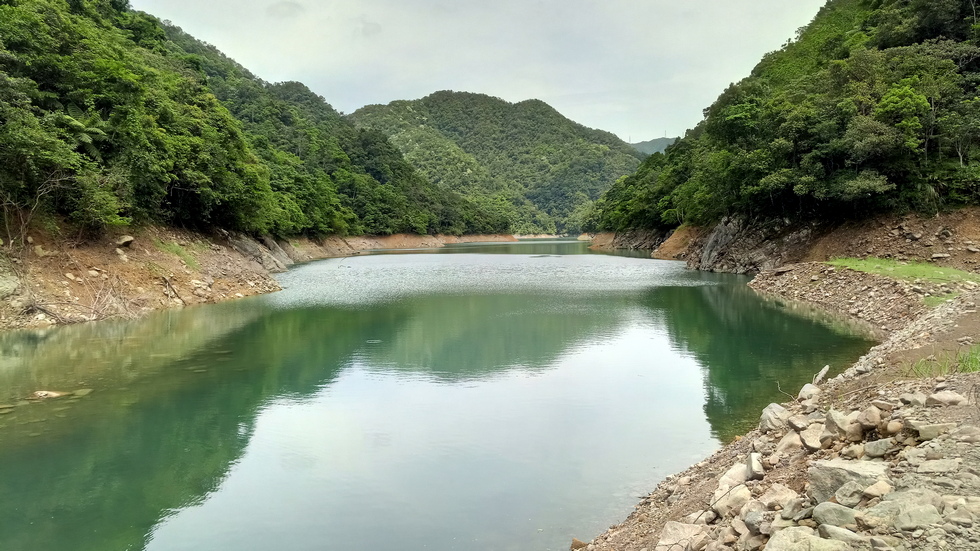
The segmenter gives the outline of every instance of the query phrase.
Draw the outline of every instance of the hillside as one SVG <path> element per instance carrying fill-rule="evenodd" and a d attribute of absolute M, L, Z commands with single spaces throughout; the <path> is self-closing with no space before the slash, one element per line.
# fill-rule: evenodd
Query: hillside
<path fill-rule="evenodd" d="M 665 137 L 631 144 L 636 150 L 647 155 L 651 155 L 655 153 L 662 153 L 671 145 L 677 142 L 681 138 L 669 138 Z"/>
<path fill-rule="evenodd" d="M 504 209 L 512 220 L 516 220 L 515 231 L 522 233 L 577 233 L 593 202 L 617 179 L 635 170 L 642 155 L 610 133 L 587 128 L 569 120 L 541 100 L 530 100 L 512 104 L 497 98 L 479 94 L 443 91 L 418 100 L 368 106 L 354 112 L 349 118 L 359 127 L 383 132 L 419 170 L 432 181 L 473 199 L 479 203 Z"/>
<path fill-rule="evenodd" d="M 381 133 L 357 129 L 301 83 L 266 84 L 220 52 L 174 28 L 166 28 L 151 15 L 131 10 L 125 0 L 21 0 L 0 3 L 0 194 L 8 242 L 24 240 L 27 225 L 42 218 L 66 220 L 81 233 L 117 225 L 157 223 L 201 229 L 218 228 L 284 236 L 301 234 L 488 233 L 506 230 L 510 220 L 424 178 Z"/>
<path fill-rule="evenodd" d="M 980 138 L 980 102 L 976 85 L 980 82 L 980 56 L 974 3 L 963 0 L 924 2 L 909 0 L 830 0 L 807 27 L 783 48 L 766 56 L 747 78 L 731 86 L 706 110 L 706 119 L 664 154 L 651 155 L 633 175 L 619 182 L 599 202 L 593 223 L 601 229 L 654 228 L 668 229 L 682 224 L 709 225 L 733 215 L 758 221 L 862 218 L 876 212 L 917 211 L 928 213 L 980 201 L 976 147 Z"/>

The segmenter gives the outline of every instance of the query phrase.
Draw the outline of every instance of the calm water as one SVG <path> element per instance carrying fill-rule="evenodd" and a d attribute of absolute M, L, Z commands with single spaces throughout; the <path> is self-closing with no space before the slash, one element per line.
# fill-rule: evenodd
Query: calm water
<path fill-rule="evenodd" d="M 221 305 L 159 313 L 137 322 L 110 322 L 0 335 L 0 403 L 16 407 L 0 410 L 0 550 L 127 550 L 551 550 L 566 549 L 573 535 L 586 540 L 628 515 L 637 499 L 664 477 L 706 456 L 722 442 L 754 425 L 764 404 L 783 399 L 776 386 L 794 391 L 826 363 L 839 370 L 869 348 L 869 342 L 759 301 L 740 277 L 688 272 L 678 263 L 588 253 L 580 242 L 459 246 L 432 254 L 373 255 L 311 263 L 281 276 L 285 292 Z M 36 390 L 93 389 L 87 396 L 28 403 L 21 399 Z"/>

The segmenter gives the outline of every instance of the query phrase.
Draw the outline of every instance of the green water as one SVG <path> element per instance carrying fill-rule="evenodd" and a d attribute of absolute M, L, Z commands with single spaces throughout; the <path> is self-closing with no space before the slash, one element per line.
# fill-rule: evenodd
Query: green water
<path fill-rule="evenodd" d="M 628 515 L 637 499 L 667 475 L 688 466 L 756 422 L 762 406 L 784 398 L 776 388 L 797 389 L 825 364 L 842 369 L 870 347 L 867 341 L 786 312 L 757 298 L 740 277 L 688 272 L 678 263 L 593 254 L 576 242 L 535 242 L 504 245 L 466 245 L 435 252 L 362 256 L 307 264 L 280 276 L 285 292 L 227 304 L 160 313 L 136 322 L 108 322 L 0 335 L 0 404 L 15 406 L 0 413 L 0 548 L 4 550 L 388 550 L 564 550 L 573 536 L 586 540 Z M 26 403 L 22 398 L 38 390 L 93 390 L 85 396 Z"/>

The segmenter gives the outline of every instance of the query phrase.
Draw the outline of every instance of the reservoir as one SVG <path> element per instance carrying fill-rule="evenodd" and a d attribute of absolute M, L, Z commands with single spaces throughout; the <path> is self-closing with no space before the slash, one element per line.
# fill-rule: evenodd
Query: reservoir
<path fill-rule="evenodd" d="M 185 551 L 306 550 L 504 551 L 566 550 L 573 536 L 587 541 L 627 516 L 635 503 L 662 479 L 708 456 L 717 446 L 754 427 L 765 404 L 784 401 L 827 363 L 838 373 L 872 346 L 866 339 L 760 299 L 739 276 L 691 272 L 682 263 L 594 253 L 576 241 L 460 245 L 434 251 L 403 251 L 313 262 L 279 275 L 283 292 L 222 304 L 156 313 L 136 321 L 116 320 L 0 336 L 0 550 L 44 549 Z M 77 392 L 71 397 L 25 400 L 38 390 Z"/>

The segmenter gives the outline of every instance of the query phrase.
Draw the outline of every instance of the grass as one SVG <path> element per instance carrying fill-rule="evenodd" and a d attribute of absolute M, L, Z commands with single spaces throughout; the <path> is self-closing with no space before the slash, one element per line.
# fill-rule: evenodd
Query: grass
<path fill-rule="evenodd" d="M 175 255 L 182 259 L 187 266 L 198 271 L 200 269 L 200 265 L 196 258 L 179 244 L 175 242 L 163 242 L 155 239 L 154 243 L 157 248 L 163 252 L 167 252 Z"/>
<path fill-rule="evenodd" d="M 909 368 L 908 374 L 918 377 L 925 377 L 944 376 L 959 373 L 969 373 L 980 372 L 980 345 L 975 345 L 970 348 L 953 353 L 949 352 L 936 356 L 930 356 L 912 363 Z"/>
<path fill-rule="evenodd" d="M 961 293 L 955 292 L 944 295 L 936 296 L 929 296 L 923 297 L 923 301 L 927 307 L 932 308 L 954 299 L 958 297 Z"/>
<path fill-rule="evenodd" d="M 865 259 L 847 258 L 839 258 L 826 263 L 838 267 L 843 267 L 862 272 L 883 275 L 897 279 L 926 281 L 936 283 L 950 283 L 968 281 L 980 283 L 980 275 L 962 270 L 937 266 L 933 264 L 918 262 L 901 262 L 889 259 L 883 259 L 871 257 Z"/>

